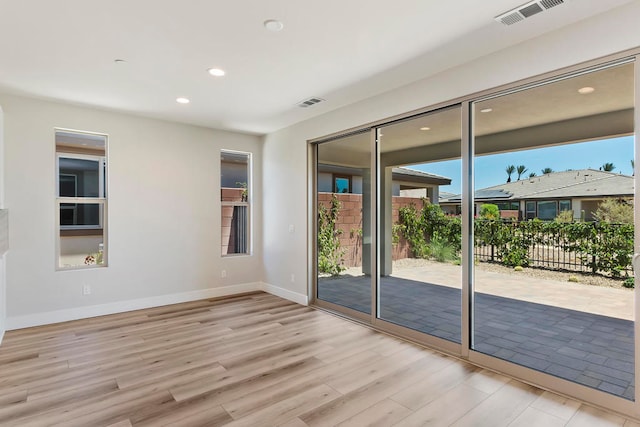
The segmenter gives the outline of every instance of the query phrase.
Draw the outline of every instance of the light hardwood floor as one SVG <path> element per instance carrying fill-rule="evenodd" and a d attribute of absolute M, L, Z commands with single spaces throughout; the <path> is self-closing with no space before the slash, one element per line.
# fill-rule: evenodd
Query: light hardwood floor
<path fill-rule="evenodd" d="M 5 426 L 195 426 L 424 426 L 639 426 L 618 416 L 609 414 L 405 342 L 320 311 L 313 310 L 262 292 L 219 300 L 207 300 L 16 331 L 8 332 L 0 349 L 0 425 Z"/>

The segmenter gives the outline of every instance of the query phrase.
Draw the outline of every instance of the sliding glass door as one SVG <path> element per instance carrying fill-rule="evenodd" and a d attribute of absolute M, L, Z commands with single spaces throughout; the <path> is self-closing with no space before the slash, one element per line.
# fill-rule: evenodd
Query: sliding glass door
<path fill-rule="evenodd" d="M 371 207 L 372 170 L 371 165 L 371 139 L 369 131 L 341 138 L 317 145 L 316 165 L 317 203 L 317 248 L 316 265 L 317 277 L 316 298 L 320 301 L 351 311 L 356 316 L 360 313 L 371 314 L 371 302 L 372 270 L 375 266 L 371 256 L 372 223 L 374 219 Z"/>
<path fill-rule="evenodd" d="M 468 98 L 457 103 L 367 127 L 360 132 L 314 143 L 314 226 L 316 230 L 314 303 L 390 332 L 404 336 L 476 363 L 551 389 L 627 413 L 640 412 L 635 403 L 636 367 L 634 253 L 639 253 L 635 195 L 636 123 L 637 72 L 632 57 Z"/>
<path fill-rule="evenodd" d="M 379 167 L 379 204 L 380 232 L 378 241 L 380 250 L 378 301 L 378 319 L 456 343 L 461 343 L 461 220 L 460 216 L 461 182 L 461 107 L 455 106 L 380 127 L 378 135 Z"/>
<path fill-rule="evenodd" d="M 634 399 L 634 322 L 632 257 L 634 250 L 634 64 L 628 63 L 578 75 L 473 103 L 475 146 L 475 197 L 474 256 L 477 261 L 475 268 L 472 349 L 482 353 L 630 400 Z"/>

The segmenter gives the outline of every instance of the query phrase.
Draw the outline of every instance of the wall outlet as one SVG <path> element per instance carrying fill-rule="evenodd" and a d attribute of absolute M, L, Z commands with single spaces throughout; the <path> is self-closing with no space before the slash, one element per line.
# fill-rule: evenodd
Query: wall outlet
<path fill-rule="evenodd" d="M 295 281 L 295 276 L 296 275 L 292 274 L 290 276 L 290 280 L 293 284 Z"/>
<path fill-rule="evenodd" d="M 295 226 L 292 224 L 290 224 L 289 227 L 289 233 L 293 234 L 295 231 Z"/>
<path fill-rule="evenodd" d="M 85 284 L 82 289 L 82 294 L 86 296 L 91 294 L 91 287 L 92 286 Z"/>
<path fill-rule="evenodd" d="M 226 270 L 222 270 L 221 273 L 221 278 L 225 278 L 227 277 L 227 273 Z"/>

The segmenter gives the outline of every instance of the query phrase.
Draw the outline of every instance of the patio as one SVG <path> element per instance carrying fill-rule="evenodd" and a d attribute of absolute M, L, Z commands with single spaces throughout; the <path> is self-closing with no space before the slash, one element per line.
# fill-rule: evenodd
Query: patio
<path fill-rule="evenodd" d="M 596 287 L 525 276 L 482 271 L 477 269 L 476 274 L 474 350 L 484 353 L 631 400 L 634 398 L 634 368 L 633 294 L 628 290 Z M 460 342 L 460 267 L 447 264 L 432 263 L 424 266 L 407 268 L 395 268 L 393 276 L 383 277 L 381 281 L 381 319 L 454 342 Z M 338 277 L 320 279 L 318 286 L 320 299 L 370 314 L 370 276 L 347 274 Z"/>

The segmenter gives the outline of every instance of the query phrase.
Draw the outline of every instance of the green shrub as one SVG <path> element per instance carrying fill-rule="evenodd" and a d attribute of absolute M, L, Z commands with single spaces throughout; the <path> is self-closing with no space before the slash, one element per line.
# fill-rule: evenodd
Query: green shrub
<path fill-rule="evenodd" d="M 594 216 L 598 220 L 613 223 L 633 224 L 634 216 L 634 210 L 633 203 L 629 200 L 609 198 L 599 204 Z"/>
<path fill-rule="evenodd" d="M 445 262 L 452 261 L 456 259 L 456 252 L 453 246 L 445 239 L 437 235 L 431 239 L 431 241 L 429 245 L 431 257 L 440 262 Z"/>
<path fill-rule="evenodd" d="M 633 277 L 629 277 L 625 279 L 622 285 L 626 288 L 634 288 L 635 284 L 634 279 Z"/>
<path fill-rule="evenodd" d="M 399 208 L 399 225 L 394 227 L 408 242 L 414 257 L 421 258 L 428 258 L 433 256 L 433 249 L 440 250 L 442 246 L 449 246 L 453 254 L 447 259 L 455 259 L 461 249 L 461 222 L 460 217 L 446 216 L 439 205 L 429 203 L 426 199 L 423 199 L 424 206 L 419 212 L 413 204 Z M 441 241 L 430 244 L 437 237 Z M 448 249 L 441 249 L 447 251 Z"/>
<path fill-rule="evenodd" d="M 502 255 L 502 261 L 506 266 L 515 267 L 524 267 L 529 265 L 528 253 L 528 249 L 524 247 L 521 247 L 516 244 L 513 244 L 509 247 L 508 247 Z"/>
<path fill-rule="evenodd" d="M 565 223 L 569 223 L 573 222 L 573 211 L 569 210 L 564 210 L 559 213 L 555 219 L 556 222 Z"/>
<path fill-rule="evenodd" d="M 489 260 L 511 266 L 530 266 L 529 250 L 536 245 L 556 247 L 563 251 L 573 253 L 583 266 L 593 273 L 609 274 L 613 277 L 621 277 L 630 271 L 633 253 L 634 235 L 634 223 L 584 222 L 543 221 L 537 219 L 525 221 L 505 221 L 497 219 L 478 218 L 474 222 L 474 246 L 479 247 L 489 247 Z M 400 208 L 400 221 L 396 228 L 409 243 L 413 256 L 420 258 L 443 257 L 436 253 L 445 241 L 453 250 L 455 259 L 461 251 L 461 217 L 446 216 L 439 206 L 425 202 L 423 209 L 419 211 L 412 205 Z M 485 208 L 491 211 L 495 212 L 493 208 Z M 560 217 L 569 216 L 570 212 Z"/>
<path fill-rule="evenodd" d="M 346 269 L 343 265 L 343 258 L 345 250 L 341 248 L 339 237 L 342 233 L 342 230 L 336 227 L 337 220 L 341 206 L 337 197 L 334 193 L 328 210 L 324 205 L 318 205 L 318 271 L 321 273 L 327 273 L 333 275 L 337 275 Z"/>
<path fill-rule="evenodd" d="M 484 219 L 495 220 L 499 219 L 500 217 L 500 212 L 498 206 L 494 204 L 483 204 L 480 209 L 480 217 Z"/>
<path fill-rule="evenodd" d="M 428 258 L 430 252 L 423 227 L 421 219 L 418 215 L 415 205 L 411 204 L 411 205 L 399 208 L 399 215 L 401 226 L 400 231 L 409 244 L 414 257 L 419 258 Z"/>

